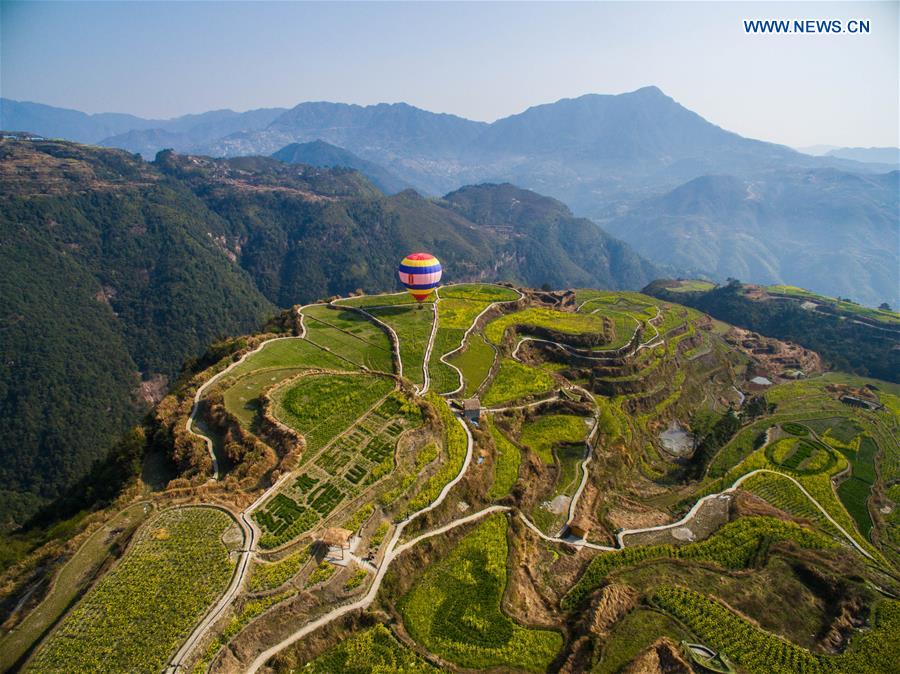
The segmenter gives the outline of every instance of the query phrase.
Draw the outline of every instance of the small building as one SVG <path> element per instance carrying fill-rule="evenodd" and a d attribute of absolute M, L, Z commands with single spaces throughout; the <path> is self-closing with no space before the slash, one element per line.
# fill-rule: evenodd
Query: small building
<path fill-rule="evenodd" d="M 344 550 L 350 548 L 350 541 L 353 535 L 351 531 L 343 528 L 333 527 L 324 530 L 321 537 L 321 541 L 330 548 L 335 547 L 339 548 L 341 553 L 341 559 L 344 559 Z"/>
<path fill-rule="evenodd" d="M 590 529 L 590 523 L 580 517 L 569 523 L 568 532 L 571 535 L 581 539 L 585 539 Z"/>
<path fill-rule="evenodd" d="M 479 398 L 474 397 L 463 400 L 463 414 L 466 419 L 472 422 L 477 423 L 480 417 L 481 404 Z"/>

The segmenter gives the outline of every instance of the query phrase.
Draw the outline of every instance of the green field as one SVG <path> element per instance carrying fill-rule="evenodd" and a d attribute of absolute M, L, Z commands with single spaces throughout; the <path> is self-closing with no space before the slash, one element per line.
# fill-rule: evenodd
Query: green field
<path fill-rule="evenodd" d="M 439 291 L 441 299 L 450 298 L 470 300 L 487 303 L 511 301 L 518 299 L 519 294 L 513 289 L 491 284 L 456 284 L 441 287 Z"/>
<path fill-rule="evenodd" d="M 66 617 L 28 664 L 26 671 L 71 673 L 76 672 L 159 672 L 208 608 L 226 588 L 231 578 L 234 566 L 221 539 L 225 530 L 234 525 L 233 519 L 221 510 L 205 507 L 182 507 L 164 511 L 142 527 L 125 557 L 110 571 Z"/>
<path fill-rule="evenodd" d="M 358 366 L 364 366 L 372 370 L 392 373 L 393 369 L 392 351 L 390 341 L 383 329 L 366 317 L 355 311 L 330 309 L 325 305 L 312 305 L 303 309 L 306 338 L 313 343 L 328 348 L 333 353 Z"/>
<path fill-rule="evenodd" d="M 453 354 L 448 360 L 461 370 L 465 383 L 463 395 L 469 398 L 473 395 L 487 376 L 494 361 L 495 351 L 480 334 L 470 334 L 464 349 Z"/>
<path fill-rule="evenodd" d="M 480 524 L 446 555 L 428 568 L 410 591 L 397 604 L 407 630 L 414 639 L 436 654 L 463 667 L 476 668 L 501 667 L 521 669 L 534 672 L 543 672 L 562 646 L 563 640 L 557 632 L 525 628 L 508 618 L 501 610 L 501 601 L 507 582 L 507 524 L 504 515 L 495 515 Z"/>
<path fill-rule="evenodd" d="M 460 346 L 465 331 L 461 328 L 447 328 L 440 325 L 435 334 L 429 361 L 429 373 L 432 388 L 439 393 L 448 393 L 457 389 L 461 384 L 458 372 L 440 360 L 441 356 L 454 350 Z"/>
<path fill-rule="evenodd" d="M 714 288 L 715 288 L 715 284 L 711 282 L 703 280 L 684 280 L 677 282 L 677 285 L 667 286 L 667 290 L 674 292 L 705 292 Z"/>
<path fill-rule="evenodd" d="M 603 642 L 598 656 L 592 669 L 592 674 L 616 674 L 621 671 L 644 649 L 661 637 L 666 636 L 678 642 L 682 640 L 691 640 L 690 635 L 685 628 L 666 615 L 653 610 L 635 609 L 614 625 L 608 638 Z"/>
<path fill-rule="evenodd" d="M 248 587 L 253 593 L 278 588 L 297 574 L 311 557 L 310 548 L 305 548 L 274 562 L 257 562 L 253 565 Z"/>
<path fill-rule="evenodd" d="M 567 444 L 558 445 L 555 452 L 560 463 L 560 474 L 557 482 L 556 493 L 572 496 L 581 482 L 582 474 L 581 465 L 586 455 L 586 447 L 583 443 Z"/>
<path fill-rule="evenodd" d="M 430 477 L 411 500 L 407 507 L 407 515 L 423 508 L 435 500 L 444 486 L 454 478 L 462 468 L 467 451 L 467 437 L 459 422 L 448 406 L 445 400 L 430 392 L 428 396 L 429 402 L 436 408 L 443 428 L 444 445 L 446 459 L 437 472 Z"/>
<path fill-rule="evenodd" d="M 314 527 L 343 504 L 371 487 L 381 489 L 381 480 L 394 473 L 396 467 L 395 454 L 398 439 L 406 431 L 422 424 L 421 411 L 397 390 L 388 395 L 373 409 L 359 418 L 347 417 L 352 427 L 333 444 L 319 452 L 308 452 L 304 457 L 301 470 L 281 486 L 276 494 L 253 512 L 253 517 L 263 530 L 260 546 L 268 549 L 281 546 Z M 354 404 L 362 405 L 357 399 Z"/>
<path fill-rule="evenodd" d="M 789 437 L 777 441 L 767 446 L 766 455 L 769 461 L 779 467 L 787 469 L 793 473 L 808 474 L 814 474 L 828 470 L 835 465 L 836 459 L 832 451 L 820 443 L 803 438 Z"/>
<path fill-rule="evenodd" d="M 770 293 L 817 301 L 834 308 L 843 313 L 881 322 L 890 325 L 900 325 L 900 313 L 865 306 L 843 300 L 817 294 L 799 287 L 787 285 L 771 285 L 764 288 Z"/>
<path fill-rule="evenodd" d="M 521 432 L 520 443 L 537 454 L 545 464 L 554 465 L 554 449 L 558 444 L 579 442 L 586 437 L 588 430 L 585 417 L 568 414 L 553 414 L 539 417 L 525 424 Z"/>
<path fill-rule="evenodd" d="M 669 614 L 696 634 L 703 643 L 726 655 L 750 674 L 794 674 L 801 672 L 812 674 L 869 674 L 894 671 L 900 649 L 896 635 L 900 625 L 900 601 L 882 600 L 878 606 L 874 628 L 860 635 L 842 655 L 828 656 L 811 652 L 750 623 L 718 600 L 681 587 L 660 587 L 648 597 L 651 604 Z"/>
<path fill-rule="evenodd" d="M 439 326 L 449 328 L 457 328 L 465 331 L 471 327 L 476 317 L 489 305 L 483 302 L 464 299 L 445 298 L 443 292 L 437 306 L 438 310 Z"/>
<path fill-rule="evenodd" d="M 344 361 L 305 340 L 297 338 L 282 338 L 268 341 L 257 351 L 248 356 L 228 373 L 227 377 L 239 377 L 245 374 L 268 368 L 308 368 L 353 369 L 351 365 Z"/>
<path fill-rule="evenodd" d="M 505 359 L 501 361 L 498 373 L 488 388 L 483 398 L 483 403 L 488 406 L 496 406 L 505 403 L 510 403 L 526 396 L 549 392 L 554 388 L 555 381 L 548 373 L 528 366 L 511 359 Z"/>
<path fill-rule="evenodd" d="M 275 416 L 281 421 L 303 434 L 307 443 L 307 453 L 315 452 L 348 428 L 370 407 L 394 388 L 395 382 L 387 377 L 351 375 L 310 375 L 299 379 L 274 392 Z"/>
<path fill-rule="evenodd" d="M 304 370 L 295 368 L 277 369 L 271 368 L 244 375 L 233 384 L 223 391 L 223 401 L 228 412 L 235 416 L 242 425 L 249 430 L 255 430 L 261 408 L 260 397 L 264 391 L 277 385 L 286 379 Z"/>
<path fill-rule="evenodd" d="M 553 330 L 560 333 L 569 334 L 602 333 L 604 326 L 602 318 L 596 315 L 566 312 L 540 308 L 529 308 L 518 312 L 502 316 L 488 323 L 484 331 L 488 340 L 499 345 L 507 328 L 513 326 L 522 326 L 526 333 L 529 326 L 539 327 Z"/>
<path fill-rule="evenodd" d="M 424 376 L 423 365 L 425 353 L 432 329 L 434 315 L 430 305 L 422 308 L 411 306 L 395 307 L 371 310 L 370 313 L 394 329 L 398 336 L 400 357 L 403 365 L 403 376 L 420 387 L 424 382 Z"/>
<path fill-rule="evenodd" d="M 800 490 L 795 484 L 781 475 L 769 473 L 758 473 L 741 484 L 742 488 L 758 496 L 778 508 L 795 516 L 809 521 L 822 530 L 833 536 L 840 536 L 839 532 L 824 516 L 821 512 Z"/>
<path fill-rule="evenodd" d="M 489 415 L 485 415 L 485 424 L 493 439 L 496 449 L 496 453 L 494 465 L 494 476 L 488 496 L 493 499 L 498 499 L 508 495 L 518 478 L 518 473 L 521 460 L 521 452 L 494 424 Z"/>
<path fill-rule="evenodd" d="M 387 674 L 400 671 L 405 674 L 427 674 L 440 671 L 398 642 L 387 628 L 379 623 L 373 627 L 353 633 L 302 667 L 301 672 L 312 674 Z"/>

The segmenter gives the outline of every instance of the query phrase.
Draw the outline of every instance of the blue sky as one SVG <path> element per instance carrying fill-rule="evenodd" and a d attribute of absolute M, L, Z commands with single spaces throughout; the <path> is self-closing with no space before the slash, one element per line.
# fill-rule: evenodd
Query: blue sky
<path fill-rule="evenodd" d="M 675 2 L 585 3 L 411 3 L 125 2 L 1 2 L 0 14 L 0 92 L 2 96 L 95 112 L 128 112 L 147 117 L 167 117 L 219 108 L 289 107 L 308 99 L 369 103 L 405 101 L 422 108 L 490 121 L 538 104 L 588 93 L 618 93 L 653 84 L 712 122 L 741 134 L 796 146 L 822 143 L 855 146 L 898 145 L 898 60 L 898 3 L 685 3 Z M 746 35 L 743 19 L 869 19 L 869 35 Z"/>

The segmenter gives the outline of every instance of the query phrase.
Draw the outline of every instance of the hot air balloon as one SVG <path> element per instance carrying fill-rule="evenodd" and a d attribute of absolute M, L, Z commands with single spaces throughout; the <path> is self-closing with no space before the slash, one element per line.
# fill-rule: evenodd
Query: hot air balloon
<path fill-rule="evenodd" d="M 418 252 L 410 254 L 402 260 L 398 268 L 399 279 L 413 297 L 420 303 L 427 299 L 438 285 L 442 275 L 442 268 L 439 260 L 429 253 Z"/>

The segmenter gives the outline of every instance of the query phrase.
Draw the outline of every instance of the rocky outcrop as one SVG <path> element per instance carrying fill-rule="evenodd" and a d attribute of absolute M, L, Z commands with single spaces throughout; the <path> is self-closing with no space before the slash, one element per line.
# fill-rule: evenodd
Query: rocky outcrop
<path fill-rule="evenodd" d="M 679 646 L 672 640 L 664 636 L 642 652 L 623 670 L 623 674 L 693 674 L 694 670 L 688 662 L 682 655 Z"/>

